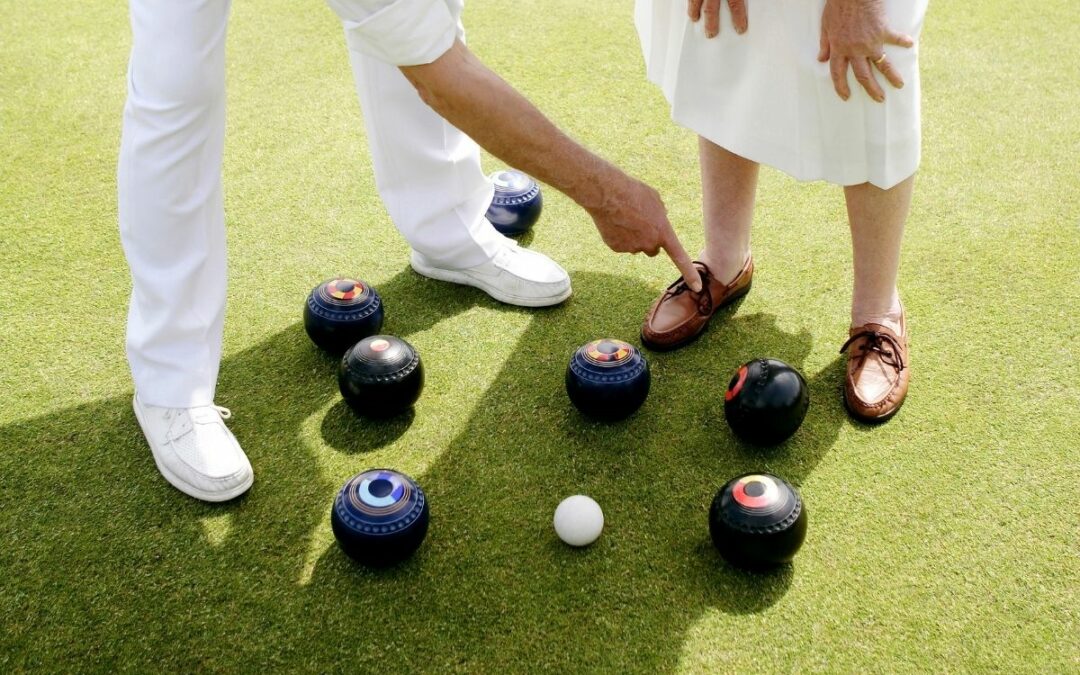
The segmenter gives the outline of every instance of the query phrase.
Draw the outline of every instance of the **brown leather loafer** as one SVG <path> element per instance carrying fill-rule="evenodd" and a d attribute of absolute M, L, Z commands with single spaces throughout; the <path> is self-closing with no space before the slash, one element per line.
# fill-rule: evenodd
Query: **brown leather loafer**
<path fill-rule="evenodd" d="M 697 261 L 693 262 L 701 274 L 702 289 L 700 293 L 693 292 L 682 277 L 668 287 L 661 297 L 656 300 L 645 317 L 641 332 L 641 338 L 644 345 L 651 349 L 659 351 L 675 349 L 689 343 L 701 334 L 716 311 L 747 293 L 752 285 L 753 264 L 752 258 L 748 257 L 744 267 L 728 285 L 718 281 L 704 263 Z"/>
<path fill-rule="evenodd" d="M 845 404 L 850 414 L 858 420 L 869 423 L 879 423 L 887 421 L 898 411 L 905 399 L 909 386 L 911 372 L 909 367 L 906 322 L 901 314 L 901 334 L 897 333 L 885 326 L 873 322 L 850 330 L 850 337 L 839 352 L 848 354 L 848 360 L 844 391 Z"/>

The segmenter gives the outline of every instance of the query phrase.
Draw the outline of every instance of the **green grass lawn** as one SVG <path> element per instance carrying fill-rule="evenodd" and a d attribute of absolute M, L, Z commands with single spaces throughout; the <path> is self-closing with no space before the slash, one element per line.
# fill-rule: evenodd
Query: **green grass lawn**
<path fill-rule="evenodd" d="M 122 347 L 129 277 L 118 242 L 114 178 L 129 36 L 124 2 L 0 2 L 0 533 L 0 670 L 411 671 L 928 671 L 1075 672 L 1080 666 L 1080 488 L 1080 193 L 1076 169 L 1080 147 L 1079 2 L 934 1 L 923 38 L 924 156 L 905 244 L 901 285 L 911 326 L 914 375 L 910 399 L 894 421 L 875 429 L 848 421 L 839 395 L 851 272 L 849 241 L 840 190 L 763 171 L 754 234 L 757 275 L 753 292 L 693 346 L 671 354 L 650 354 L 654 391 L 638 415 L 612 426 L 586 422 L 568 403 L 561 378 L 576 345 L 604 334 L 633 340 L 649 302 L 676 274 L 664 260 L 610 254 L 582 211 L 553 190 L 531 244 L 571 270 L 576 295 L 561 308 L 532 312 L 499 305 L 479 292 L 425 280 L 408 269 L 406 249 L 378 202 L 339 24 L 322 2 L 237 1 L 229 39 L 229 124 L 225 168 L 230 254 L 230 300 L 218 397 L 257 472 L 248 496 L 218 507 L 187 499 L 159 477 L 130 408 L 131 385 Z M 670 123 L 662 97 L 645 80 L 628 1 L 587 3 L 580 0 L 469 1 L 470 45 L 571 134 L 659 189 L 689 250 L 701 246 L 695 139 Z M 389 310 L 385 330 L 408 338 L 422 353 L 430 379 L 412 418 L 377 424 L 357 420 L 338 399 L 333 362 L 311 347 L 299 322 L 304 295 L 335 272 L 356 274 L 378 286 Z M 810 513 L 809 540 L 791 568 L 763 576 L 732 570 L 710 548 L 705 515 L 714 492 L 730 475 L 754 469 L 775 471 L 800 487 Z M 417 556 L 399 567 L 376 573 L 355 567 L 333 544 L 328 512 L 335 492 L 351 474 L 375 466 L 393 466 L 418 478 L 432 501 L 432 531 Z M 765 452 L 736 443 L 722 418 L 722 388 L 740 361 L 771 355 L 802 368 L 813 399 L 805 425 L 788 444 Z M 585 551 L 563 547 L 551 531 L 551 515 L 560 498 L 579 491 L 594 496 L 606 511 L 606 533 Z"/>

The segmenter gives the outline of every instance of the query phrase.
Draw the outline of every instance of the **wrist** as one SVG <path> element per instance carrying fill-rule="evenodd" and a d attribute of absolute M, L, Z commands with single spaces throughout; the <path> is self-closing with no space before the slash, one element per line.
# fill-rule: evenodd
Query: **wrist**
<path fill-rule="evenodd" d="M 588 212 L 593 213 L 605 210 L 612 200 L 612 194 L 622 182 L 626 180 L 626 176 L 612 165 L 598 157 L 586 157 L 569 188 L 563 191 L 580 206 Z"/>

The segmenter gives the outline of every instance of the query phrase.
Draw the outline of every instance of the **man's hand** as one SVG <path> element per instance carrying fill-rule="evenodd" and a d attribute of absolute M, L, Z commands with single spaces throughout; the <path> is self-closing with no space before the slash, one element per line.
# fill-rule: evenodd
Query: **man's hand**
<path fill-rule="evenodd" d="M 910 36 L 893 31 L 885 24 L 885 12 L 882 0 L 827 0 L 823 14 L 818 61 L 830 63 L 831 76 L 837 93 L 845 102 L 850 96 L 847 74 L 849 63 L 858 82 L 875 101 L 883 102 L 885 94 L 873 75 L 873 68 L 878 69 L 895 88 L 902 88 L 904 83 L 900 75 L 885 55 L 884 44 L 890 44 L 910 48 L 915 44 Z"/>
<path fill-rule="evenodd" d="M 605 244 L 614 251 L 634 253 L 642 252 L 651 257 L 656 255 L 662 250 L 669 256 L 693 290 L 698 293 L 701 289 L 700 275 L 675 233 L 667 217 L 666 209 L 657 191 L 649 186 L 619 172 L 607 179 L 599 206 L 584 206 L 592 217 Z"/>
<path fill-rule="evenodd" d="M 400 67 L 403 73 L 430 107 L 492 154 L 508 164 L 561 191 L 583 207 L 592 217 L 605 243 L 617 252 L 643 252 L 651 256 L 664 249 L 695 291 L 700 290 L 699 275 L 671 227 L 663 203 L 655 190 L 632 178 L 567 137 L 527 100 L 478 60 L 459 40 L 447 52 L 429 64 Z"/>
<path fill-rule="evenodd" d="M 693 22 L 698 22 L 703 15 L 705 19 L 705 34 L 707 38 L 715 37 L 720 32 L 720 5 L 722 0 L 688 0 L 688 15 Z M 746 32 L 748 25 L 748 20 L 745 0 L 726 0 L 730 10 L 735 31 L 740 34 Z"/>

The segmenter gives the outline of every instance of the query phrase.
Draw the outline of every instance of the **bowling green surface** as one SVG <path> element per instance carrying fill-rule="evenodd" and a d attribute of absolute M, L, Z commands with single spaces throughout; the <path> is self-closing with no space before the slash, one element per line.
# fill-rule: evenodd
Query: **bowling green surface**
<path fill-rule="evenodd" d="M 408 268 L 408 253 L 378 200 L 339 25 L 320 2 L 236 2 L 230 28 L 225 179 L 230 271 L 225 350 L 217 396 L 256 470 L 250 494 L 226 506 L 201 504 L 179 494 L 158 475 L 134 418 L 122 340 L 130 282 L 118 242 L 114 178 L 129 36 L 124 2 L 30 3 L 0 0 L 0 364 L 0 671 L 126 671 L 681 672 L 1068 672 L 1078 668 L 1080 376 L 1080 193 L 1076 173 L 1080 4 L 1067 0 L 1029 3 L 934 1 L 922 36 L 924 152 L 903 254 L 901 288 L 911 326 L 913 377 L 910 398 L 894 420 L 876 429 L 849 421 L 840 398 L 852 262 L 840 191 L 763 170 L 754 224 L 754 290 L 685 350 L 648 356 L 653 377 L 649 398 L 636 414 L 615 424 L 588 421 L 566 399 L 563 373 L 575 347 L 604 336 L 638 343 L 639 324 L 650 303 L 676 276 L 664 259 L 612 255 L 575 204 L 548 188 L 543 217 L 523 243 L 551 255 L 570 271 L 576 294 L 558 309 L 531 311 L 501 306 L 480 293 L 420 278 Z M 688 250 L 702 246 L 695 138 L 671 124 L 661 95 L 645 81 L 629 0 L 590 4 L 575 0 L 469 1 L 465 17 L 471 47 L 570 134 L 659 189 Z M 336 274 L 356 275 L 375 284 L 386 304 L 385 331 L 406 339 L 421 352 L 428 379 L 414 413 L 377 424 L 354 416 L 338 394 L 334 361 L 311 346 L 300 321 L 304 299 L 315 284 Z M 809 513 L 808 539 L 791 566 L 767 575 L 737 571 L 724 563 L 710 543 L 707 515 L 714 494 L 731 476 L 770 472 L 798 486 Z M 430 531 L 414 558 L 388 570 L 360 569 L 334 545 L 329 510 L 340 485 L 363 469 L 392 467 L 417 479 L 430 500 Z M 801 369 L 811 392 L 807 420 L 788 443 L 766 450 L 738 442 L 724 423 L 723 390 L 738 365 L 756 357 L 776 357 Z M 587 493 L 604 508 L 605 532 L 589 549 L 569 549 L 552 532 L 552 513 L 562 498 Z"/>

